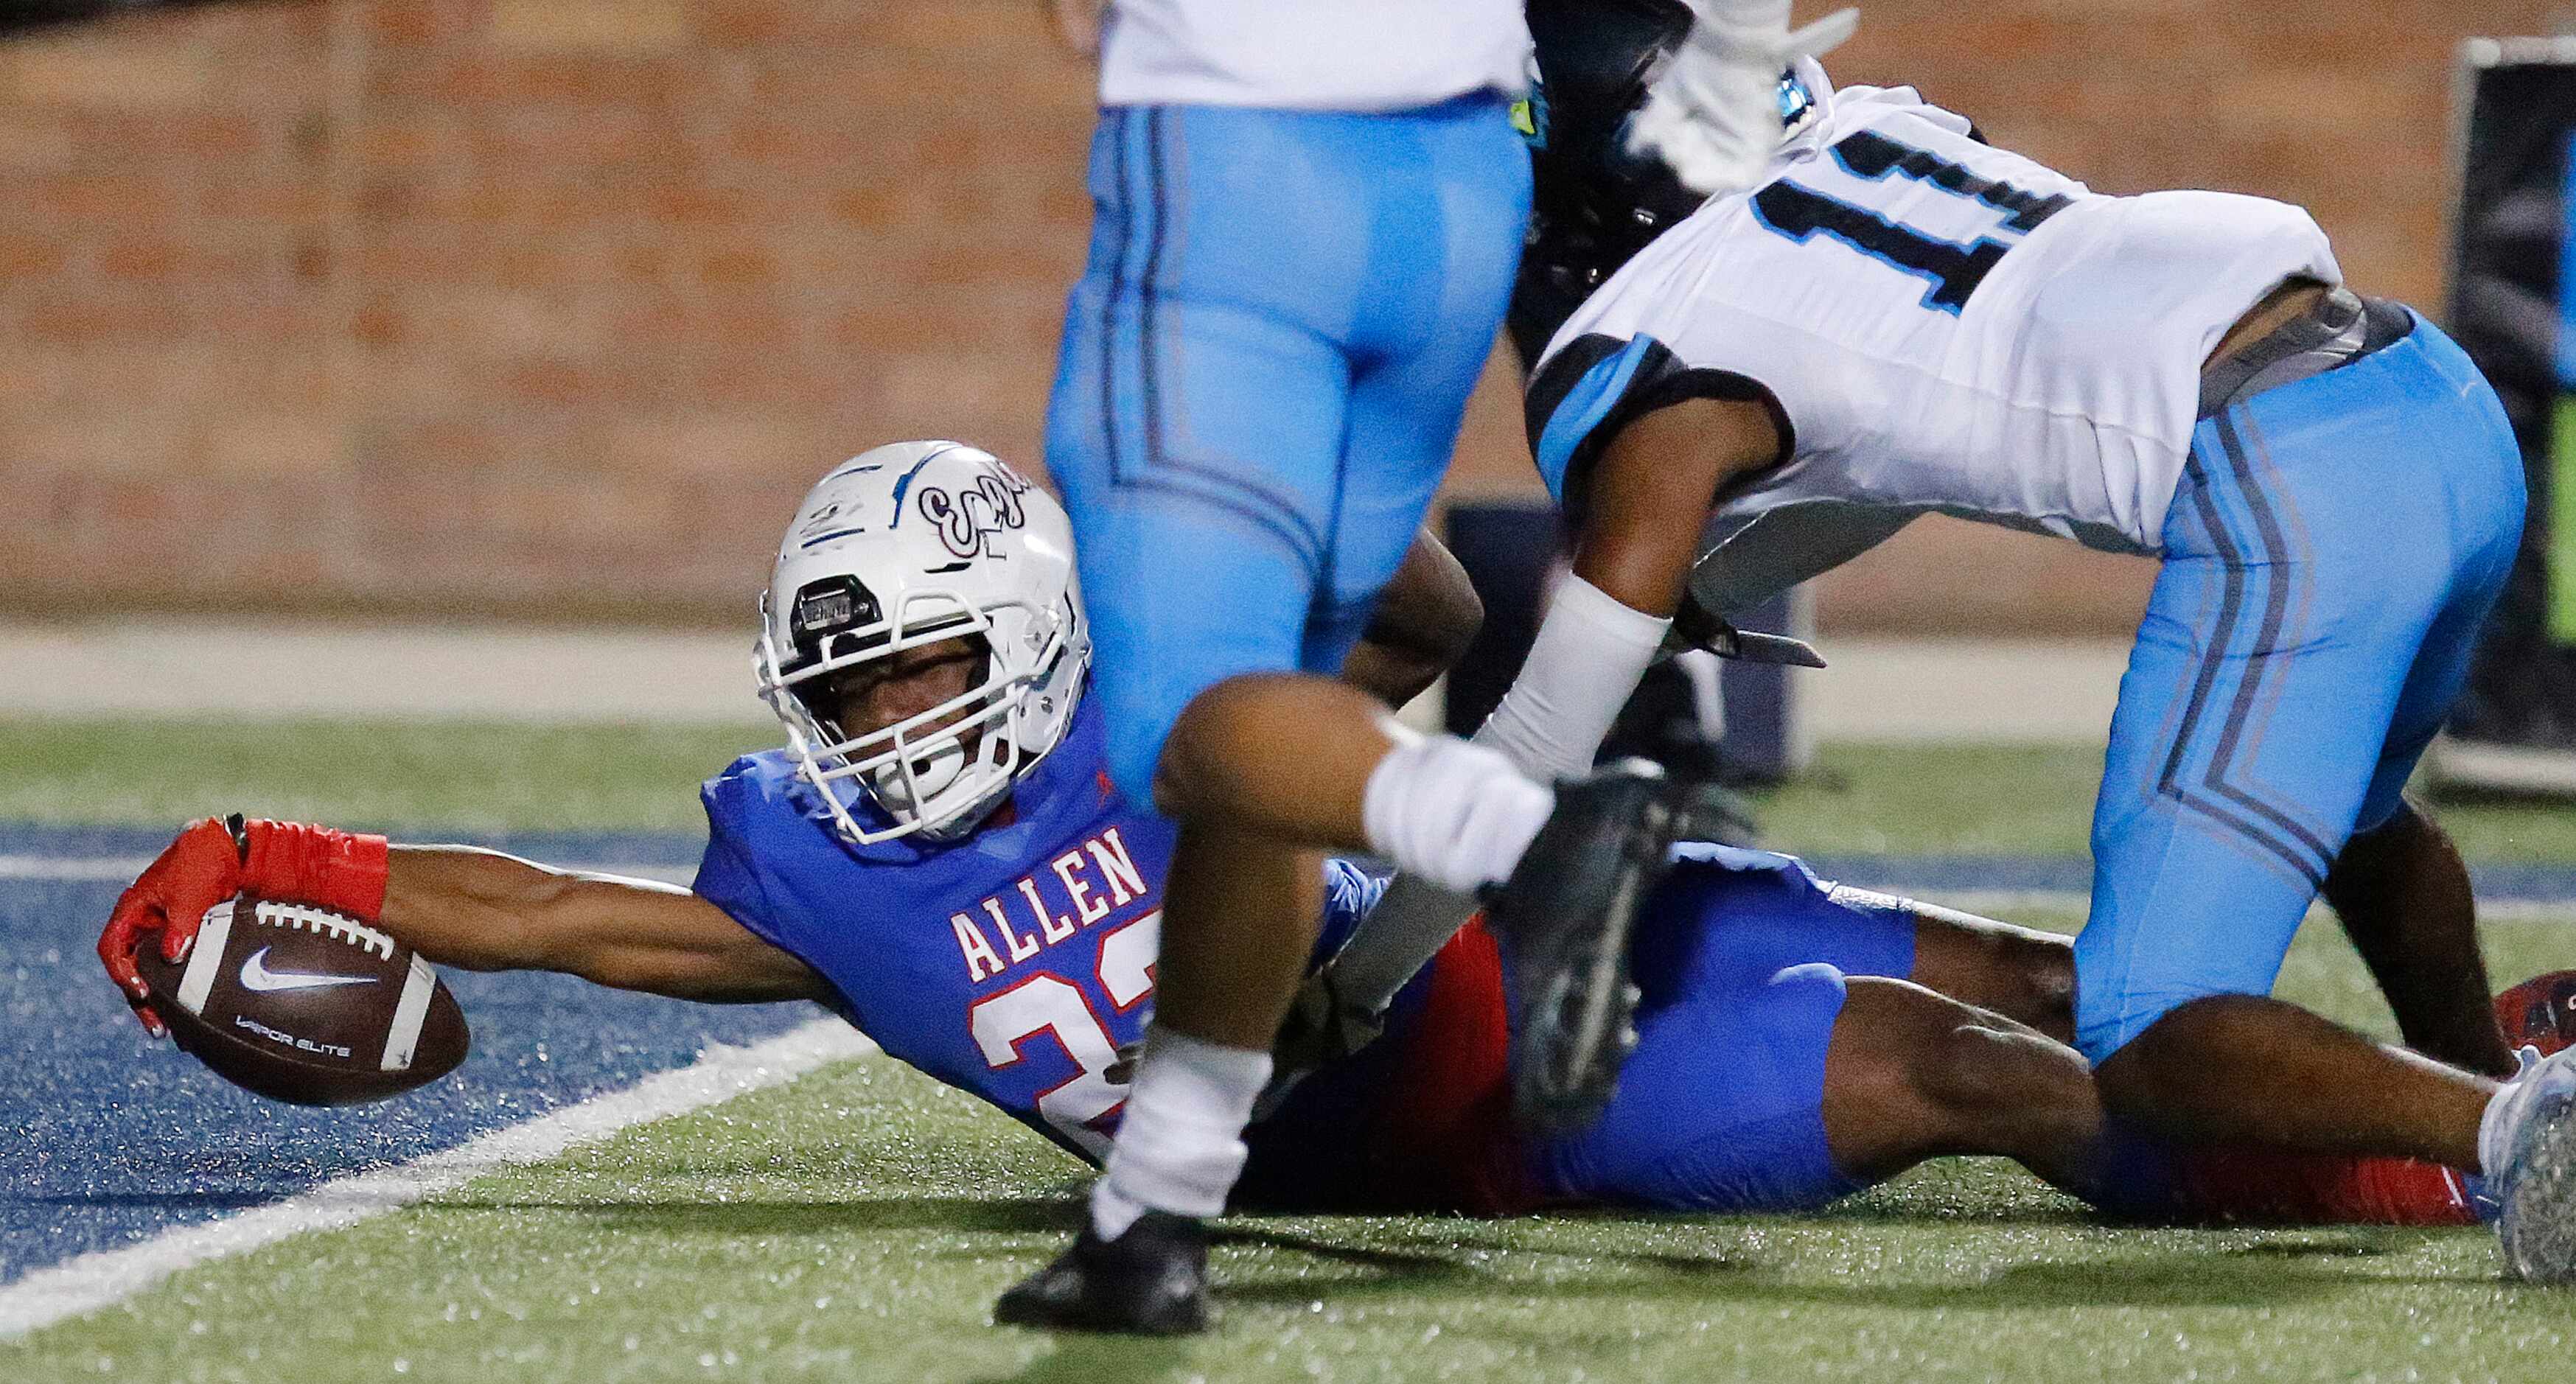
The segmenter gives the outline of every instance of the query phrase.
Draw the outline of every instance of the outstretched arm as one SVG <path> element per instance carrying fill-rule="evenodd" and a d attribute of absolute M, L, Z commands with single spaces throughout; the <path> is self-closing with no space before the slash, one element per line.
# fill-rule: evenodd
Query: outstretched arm
<path fill-rule="evenodd" d="M 804 963 L 755 936 L 716 905 L 684 889 L 658 882 L 556 869 L 489 850 L 441 846 L 394 846 L 381 927 L 434 963 L 481 971 L 537 969 L 568 973 L 602 985 L 699 1001 L 752 1002 L 829 998 L 829 986 Z"/>
<path fill-rule="evenodd" d="M 1785 438 L 1766 403 L 1692 396 L 1629 420 L 1567 488 L 1575 525 L 1571 576 L 1555 591 L 1522 671 L 1475 738 L 1502 750 L 1533 775 L 1559 779 L 1584 772 L 1665 640 L 1689 578 L 1700 535 L 1716 502 L 1731 489 L 1780 461 Z"/>
<path fill-rule="evenodd" d="M 242 894 L 321 905 L 382 929 L 433 962 L 477 970 L 544 969 L 569 973 L 606 985 L 698 1000 L 749 1001 L 829 998 L 829 986 L 801 962 L 756 937 L 712 903 L 671 885 L 558 870 L 490 851 L 460 847 L 394 847 L 381 836 L 238 816 L 192 821 L 120 897 L 99 939 L 97 955 L 148 1031 L 163 1035 L 135 957 L 147 945 L 173 964 L 185 957 L 209 908 Z"/>

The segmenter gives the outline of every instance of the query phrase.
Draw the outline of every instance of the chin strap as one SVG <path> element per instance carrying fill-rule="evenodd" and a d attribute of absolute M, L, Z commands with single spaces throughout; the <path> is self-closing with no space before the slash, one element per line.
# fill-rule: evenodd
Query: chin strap
<path fill-rule="evenodd" d="M 989 762 L 967 758 L 962 747 L 952 743 L 940 747 L 940 754 L 955 753 L 964 761 L 947 784 L 926 796 L 932 800 L 956 785 L 956 780 L 988 767 L 1001 776 L 951 819 L 938 825 L 918 827 L 911 835 L 942 844 L 962 839 L 977 831 L 1010 796 L 1021 772 L 1034 763 L 1034 759 L 1023 765 L 1019 751 L 1000 726 L 987 731 L 988 736 L 1002 736 L 1011 749 L 1001 760 Z M 896 814 L 884 791 L 871 780 L 866 787 L 878 806 L 892 816 Z M 917 821 L 924 815 L 915 802 L 911 816 Z M 901 786 L 905 780 L 899 772 L 893 775 L 893 786 Z"/>
<path fill-rule="evenodd" d="M 939 825 L 920 828 L 913 834 L 921 839 L 940 844 L 950 844 L 967 838 L 982 828 L 1009 798 L 1008 783 L 1002 788 L 950 821 Z"/>

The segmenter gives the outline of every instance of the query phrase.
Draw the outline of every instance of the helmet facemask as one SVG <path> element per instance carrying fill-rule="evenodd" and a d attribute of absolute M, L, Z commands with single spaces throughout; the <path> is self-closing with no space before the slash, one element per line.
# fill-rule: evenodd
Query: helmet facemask
<path fill-rule="evenodd" d="M 877 599 L 853 578 L 818 581 L 799 592 L 791 620 L 794 648 L 780 650 L 764 600 L 763 635 L 755 657 L 762 695 L 786 727 L 798 774 L 819 791 L 844 836 L 863 845 L 914 835 L 942 843 L 969 835 L 1006 798 L 1018 774 L 1034 759 L 1019 733 L 1029 691 L 1052 675 L 1064 652 L 1064 622 L 1014 599 L 974 605 L 955 592 L 931 589 L 907 591 L 893 612 L 879 612 Z M 963 638 L 977 645 L 981 665 L 965 690 L 926 709 L 856 734 L 840 722 L 839 680 L 852 671 L 922 647 Z M 885 821 L 871 826 L 850 810 L 862 796 Z M 1030 657 L 1001 657 L 996 650 L 1021 651 Z"/>
<path fill-rule="evenodd" d="M 754 669 L 760 694 L 788 731 L 784 758 L 824 805 L 838 834 L 861 846 L 914 835 L 944 843 L 972 833 L 1071 731 L 1083 691 L 1091 647 L 1073 561 L 1071 525 L 1054 499 L 993 455 L 954 441 L 922 440 L 878 446 L 833 468 L 809 491 L 790 524 L 763 595 Z M 950 650 L 927 647 L 960 640 L 982 655 L 976 666 Z"/>

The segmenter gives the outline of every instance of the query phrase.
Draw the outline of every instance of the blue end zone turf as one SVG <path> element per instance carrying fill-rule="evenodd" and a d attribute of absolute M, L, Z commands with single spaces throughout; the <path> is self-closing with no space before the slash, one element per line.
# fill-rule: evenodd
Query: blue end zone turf
<path fill-rule="evenodd" d="M 334 1178 L 407 1161 L 693 1061 L 708 1043 L 749 1044 L 825 1013 L 812 1005 L 704 1006 L 604 990 L 564 976 L 445 973 L 473 1028 L 474 1051 L 456 1074 L 384 1104 L 313 1111 L 271 1102 L 233 1088 L 169 1045 L 148 1039 L 102 975 L 93 944 L 122 883 L 0 877 L 0 1133 L 0 1284 L 86 1251 L 123 1246 L 161 1231 L 284 1198 Z M 626 836 L 515 842 L 538 859 L 673 864 L 693 862 L 700 845 L 682 838 Z M 0 829 L 0 856 L 84 857 L 150 855 L 169 833 L 31 831 Z"/>

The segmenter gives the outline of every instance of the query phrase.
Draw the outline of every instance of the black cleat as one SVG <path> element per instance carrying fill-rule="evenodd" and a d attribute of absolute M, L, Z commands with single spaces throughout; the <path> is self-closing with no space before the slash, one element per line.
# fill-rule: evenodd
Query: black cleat
<path fill-rule="evenodd" d="M 1209 1320 L 1206 1284 L 1207 1236 L 1199 1220 L 1161 1212 L 1147 1212 L 1115 1240 L 1102 1240 L 1088 1224 L 1071 1247 L 1042 1270 L 1005 1292 L 995 1303 L 994 1318 L 997 1323 L 1048 1329 L 1177 1336 L 1205 1331 Z"/>
<path fill-rule="evenodd" d="M 1556 809 L 1487 909 L 1499 941 L 1509 949 L 1521 999 L 1511 1042 L 1515 1120 L 1523 1129 L 1541 1133 L 1570 1131 L 1595 1120 L 1614 1093 L 1621 1065 L 1637 1039 L 1631 1022 L 1640 996 L 1629 975 L 1628 950 L 1636 912 L 1669 867 L 1669 852 L 1685 814 L 1676 810 L 1675 791 L 1655 765 L 1644 760 L 1622 760 L 1557 786 Z"/>

